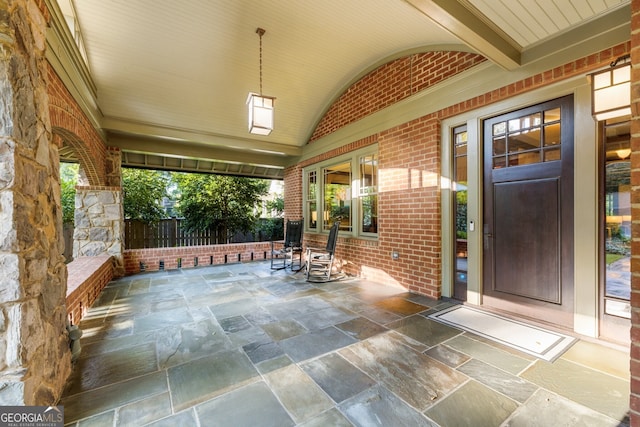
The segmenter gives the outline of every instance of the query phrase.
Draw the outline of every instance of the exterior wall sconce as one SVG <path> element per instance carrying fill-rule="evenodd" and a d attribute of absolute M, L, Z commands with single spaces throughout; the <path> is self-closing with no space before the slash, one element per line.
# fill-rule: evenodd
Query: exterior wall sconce
<path fill-rule="evenodd" d="M 260 38 L 260 94 L 250 92 L 247 100 L 248 110 L 248 116 L 249 132 L 253 134 L 264 135 L 269 135 L 273 129 L 274 125 L 274 107 L 275 97 L 267 96 L 262 95 L 262 37 L 265 33 L 265 29 L 257 28 L 256 32 Z"/>
<path fill-rule="evenodd" d="M 630 59 L 630 55 L 620 57 L 610 64 L 610 68 L 596 72 L 591 74 L 592 98 L 592 114 L 597 121 L 599 121 L 631 114 L 630 101 L 630 85 L 631 63 L 626 61 Z M 617 64 L 622 61 L 626 62 L 621 65 Z"/>

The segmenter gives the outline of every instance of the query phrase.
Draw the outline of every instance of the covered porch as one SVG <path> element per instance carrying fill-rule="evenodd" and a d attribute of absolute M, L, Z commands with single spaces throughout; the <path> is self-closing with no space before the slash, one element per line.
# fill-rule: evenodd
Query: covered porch
<path fill-rule="evenodd" d="M 551 363 L 430 319 L 427 315 L 452 305 L 451 300 L 433 300 L 399 288 L 354 278 L 322 284 L 305 282 L 303 273 L 271 270 L 268 260 L 145 273 L 110 281 L 80 323 L 83 333 L 81 354 L 70 377 L 62 401 L 67 425 L 258 425 L 440 425 L 445 426 L 552 425 L 609 426 L 628 425 L 629 387 L 628 351 L 581 340 Z"/>

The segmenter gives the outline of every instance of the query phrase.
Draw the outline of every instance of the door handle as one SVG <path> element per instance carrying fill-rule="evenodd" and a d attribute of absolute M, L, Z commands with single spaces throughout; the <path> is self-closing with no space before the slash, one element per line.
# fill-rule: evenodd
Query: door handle
<path fill-rule="evenodd" d="M 483 229 L 483 241 L 484 249 L 489 249 L 489 243 L 490 245 L 489 239 L 493 238 L 493 234 L 489 232 L 489 226 L 488 224 L 484 224 Z"/>

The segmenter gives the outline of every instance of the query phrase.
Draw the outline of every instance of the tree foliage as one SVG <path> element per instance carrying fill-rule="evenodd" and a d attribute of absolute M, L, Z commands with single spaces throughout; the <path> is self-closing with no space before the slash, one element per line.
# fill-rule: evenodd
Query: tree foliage
<path fill-rule="evenodd" d="M 63 214 L 63 224 L 71 224 L 74 222 L 75 208 L 75 196 L 76 192 L 75 188 L 77 184 L 79 165 L 70 163 L 61 163 L 60 166 L 61 201 Z"/>
<path fill-rule="evenodd" d="M 226 243 L 234 232 L 252 232 L 258 217 L 256 208 L 262 196 L 268 193 L 269 186 L 268 181 L 260 179 L 215 175 L 174 173 L 173 177 L 178 187 L 179 199 L 177 203 L 178 212 L 185 218 L 186 229 L 203 231 L 209 229 L 215 230 L 217 236 L 222 236 Z"/>
<path fill-rule="evenodd" d="M 274 212 L 277 217 L 284 217 L 284 197 L 281 195 L 276 195 L 273 199 L 268 201 L 266 205 L 268 212 Z"/>
<path fill-rule="evenodd" d="M 149 170 L 122 168 L 122 175 L 123 189 L 124 195 L 123 206 L 125 218 L 139 220 L 148 224 L 153 224 L 166 216 L 162 204 L 163 198 L 167 196 L 167 187 L 169 183 L 169 178 L 167 174 L 156 170 Z"/>

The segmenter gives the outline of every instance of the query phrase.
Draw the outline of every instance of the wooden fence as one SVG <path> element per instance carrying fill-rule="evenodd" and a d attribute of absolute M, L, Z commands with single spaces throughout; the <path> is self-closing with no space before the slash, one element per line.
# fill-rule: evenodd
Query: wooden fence
<path fill-rule="evenodd" d="M 173 248 L 178 247 L 201 246 L 221 244 L 227 243 L 223 236 L 217 236 L 210 230 L 203 232 L 189 232 L 182 226 L 183 222 L 181 219 L 164 219 L 152 227 L 136 220 L 124 220 L 125 238 L 125 249 Z M 236 233 L 232 238 L 230 243 L 263 242 L 263 241 L 283 239 L 283 220 L 279 219 L 280 223 L 275 227 L 274 236 L 266 235 L 262 232 L 252 233 Z M 73 260 L 73 235 L 74 229 L 72 224 L 65 224 L 63 230 L 65 245 L 64 255 L 67 263 Z M 259 219 L 263 223 L 270 220 Z"/>
<path fill-rule="evenodd" d="M 272 236 L 265 236 L 262 232 L 252 233 L 235 233 L 229 242 L 226 241 L 226 236 L 216 235 L 215 230 L 197 231 L 193 232 L 187 231 L 183 225 L 185 221 L 174 218 L 162 220 L 155 225 L 148 225 L 136 220 L 125 220 L 125 249 L 168 248 L 195 246 L 201 246 L 232 243 L 259 242 L 272 239 Z M 279 239 L 284 238 L 281 236 L 277 236 L 273 239 Z"/>

